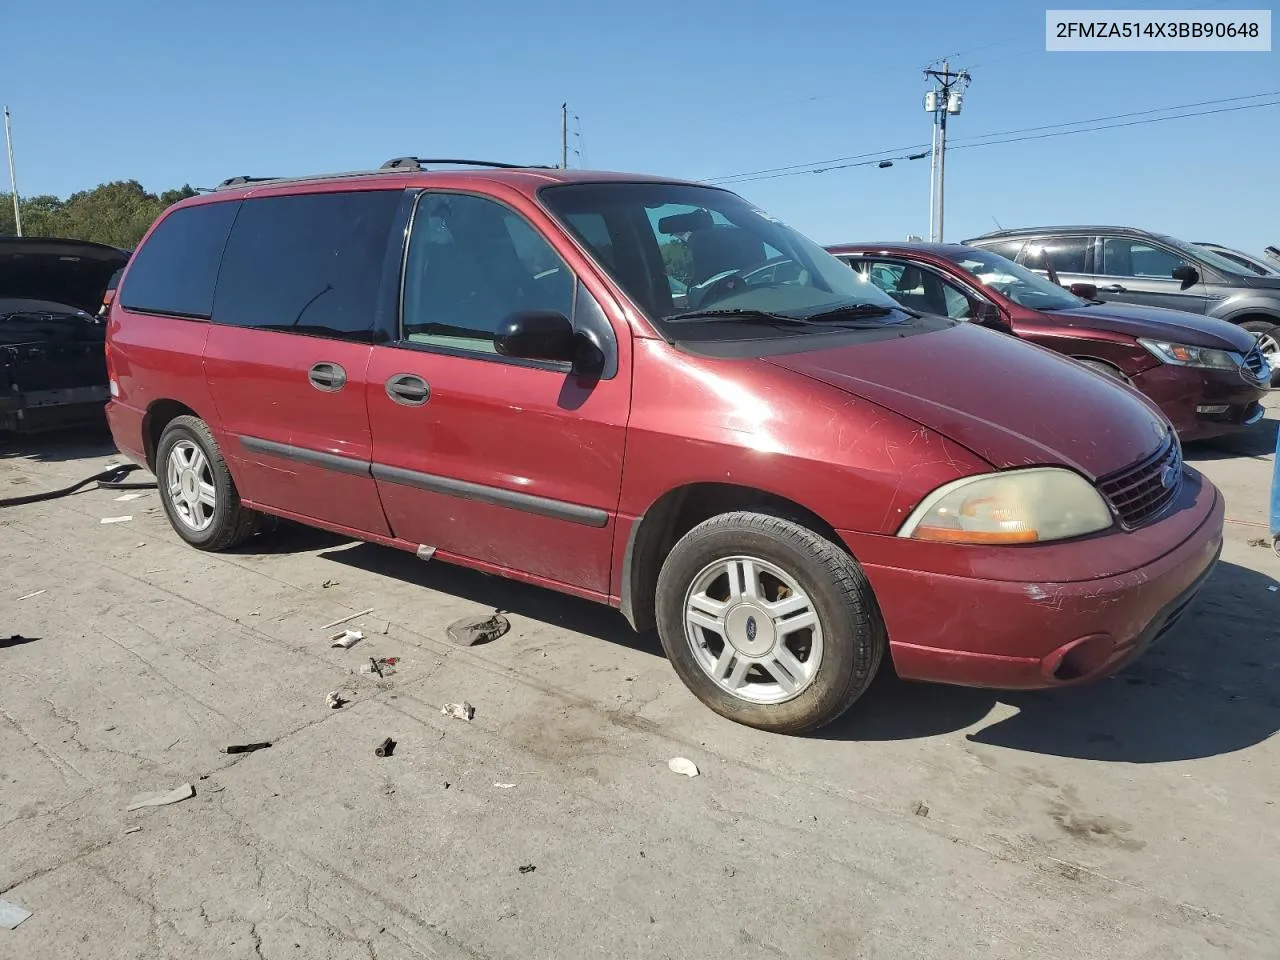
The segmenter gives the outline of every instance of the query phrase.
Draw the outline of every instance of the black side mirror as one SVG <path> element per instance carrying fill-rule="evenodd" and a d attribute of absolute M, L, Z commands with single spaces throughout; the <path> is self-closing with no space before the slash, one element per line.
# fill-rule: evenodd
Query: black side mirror
<path fill-rule="evenodd" d="M 567 363 L 572 364 L 575 372 L 586 374 L 597 372 L 604 366 L 604 355 L 598 346 L 587 337 L 576 332 L 570 320 L 558 311 L 535 310 L 518 312 L 507 317 L 499 326 L 494 335 L 495 350 L 501 355 L 514 358 Z"/>
<path fill-rule="evenodd" d="M 1192 266 L 1188 264 L 1182 264 L 1170 271 L 1172 278 L 1179 281 L 1183 290 L 1187 289 L 1198 281 L 1200 276 L 1197 270 Z"/>
<path fill-rule="evenodd" d="M 1071 293 L 1086 300 L 1096 300 L 1098 297 L 1098 291 L 1095 284 L 1080 282 L 1070 284 L 1068 288 Z"/>
<path fill-rule="evenodd" d="M 996 304 L 984 301 L 974 304 L 972 322 L 982 326 L 1004 332 L 1009 332 L 1011 328 L 1009 323 L 1000 309 Z"/>

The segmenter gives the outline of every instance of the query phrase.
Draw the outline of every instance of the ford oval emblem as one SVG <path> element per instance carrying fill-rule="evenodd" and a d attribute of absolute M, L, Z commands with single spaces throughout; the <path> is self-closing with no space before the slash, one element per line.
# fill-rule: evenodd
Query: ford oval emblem
<path fill-rule="evenodd" d="M 755 641 L 757 634 L 757 623 L 755 617 L 748 617 L 745 625 L 746 633 L 748 641 Z"/>

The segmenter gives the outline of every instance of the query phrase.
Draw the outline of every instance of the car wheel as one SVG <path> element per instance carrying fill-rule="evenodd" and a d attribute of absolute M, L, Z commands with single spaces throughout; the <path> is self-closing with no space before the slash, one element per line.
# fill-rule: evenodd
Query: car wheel
<path fill-rule="evenodd" d="M 1280 380 L 1280 325 L 1267 320 L 1253 320 L 1241 324 L 1241 328 L 1252 333 L 1258 341 L 1262 352 L 1270 364 L 1272 371 L 1272 385 L 1276 385 Z"/>
<path fill-rule="evenodd" d="M 1129 380 L 1123 372 L 1110 364 L 1100 361 L 1082 358 L 1077 358 L 1077 362 L 1106 376 L 1124 383 L 1129 383 Z"/>
<path fill-rule="evenodd" d="M 673 548 L 661 568 L 656 591 L 656 612 L 661 642 L 678 675 L 699 699 L 719 714 L 746 725 L 781 733 L 800 733 L 816 729 L 838 718 L 864 693 L 877 673 L 886 645 L 885 628 L 871 589 L 859 564 L 834 542 L 791 520 L 753 512 L 734 512 L 711 518 L 689 531 Z"/>
<path fill-rule="evenodd" d="M 163 431 L 157 451 L 156 472 L 161 500 L 172 527 L 187 543 L 201 550 L 219 551 L 243 544 L 255 531 L 261 515 L 242 506 L 233 480 L 209 428 L 202 420 L 192 416 L 180 416 L 171 421 Z"/>

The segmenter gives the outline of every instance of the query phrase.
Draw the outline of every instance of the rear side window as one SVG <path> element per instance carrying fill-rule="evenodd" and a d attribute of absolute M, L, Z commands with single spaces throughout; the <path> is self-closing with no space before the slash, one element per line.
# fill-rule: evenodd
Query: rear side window
<path fill-rule="evenodd" d="M 1057 273 L 1085 274 L 1086 253 L 1089 243 L 1089 237 L 1047 237 L 1028 241 L 1018 262 L 1033 270 L 1047 271 L 1049 260 Z"/>
<path fill-rule="evenodd" d="M 981 248 L 991 251 L 1012 261 L 1016 261 L 1025 241 L 1020 238 L 1017 239 L 980 243 Z"/>
<path fill-rule="evenodd" d="M 211 316 L 219 264 L 240 204 L 231 202 L 204 204 L 175 210 L 161 221 L 144 244 L 133 256 L 119 299 L 124 308 L 139 312 L 205 319 Z"/>
<path fill-rule="evenodd" d="M 293 195 L 245 200 L 227 245 L 213 309 L 213 322 L 233 326 L 290 332 L 345 340 L 372 341 L 375 315 L 391 223 L 403 193 L 398 190 Z"/>

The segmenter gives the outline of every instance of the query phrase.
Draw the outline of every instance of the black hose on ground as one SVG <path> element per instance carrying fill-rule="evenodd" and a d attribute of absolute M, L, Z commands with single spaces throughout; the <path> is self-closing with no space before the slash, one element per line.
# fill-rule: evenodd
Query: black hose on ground
<path fill-rule="evenodd" d="M 158 486 L 155 481 L 123 482 L 124 477 L 142 468 L 135 464 L 124 464 L 89 477 L 75 484 L 61 489 L 16 497 L 0 499 L 0 508 L 18 506 L 61 498 L 76 493 L 94 483 L 93 489 L 122 490 L 135 490 L 154 489 Z"/>

